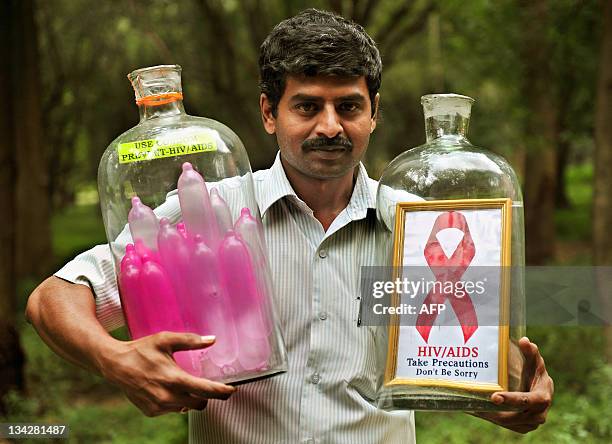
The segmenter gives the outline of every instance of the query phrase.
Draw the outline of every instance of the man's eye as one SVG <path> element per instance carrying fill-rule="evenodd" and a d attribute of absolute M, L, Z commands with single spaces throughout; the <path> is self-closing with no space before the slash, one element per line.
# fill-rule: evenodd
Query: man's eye
<path fill-rule="evenodd" d="M 343 102 L 345 103 L 341 103 L 339 107 L 341 111 L 346 112 L 355 112 L 359 110 L 361 106 L 357 103 L 353 102 Z"/>
<path fill-rule="evenodd" d="M 296 109 L 301 112 L 304 113 L 311 113 L 315 111 L 316 111 L 316 104 L 311 102 L 303 102 L 305 103 L 300 103 L 296 105 Z"/>

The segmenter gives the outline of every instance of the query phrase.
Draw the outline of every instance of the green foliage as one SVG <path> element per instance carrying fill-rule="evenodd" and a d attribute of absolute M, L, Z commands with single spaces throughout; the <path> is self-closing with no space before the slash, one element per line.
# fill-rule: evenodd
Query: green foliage
<path fill-rule="evenodd" d="M 53 409 L 48 409 L 41 413 L 40 398 L 36 396 L 24 397 L 12 391 L 7 398 L 12 414 L 3 420 L 11 422 L 30 422 L 34 421 L 49 424 L 66 424 L 69 428 L 69 442 L 88 444 L 93 443 L 102 443 L 125 444 L 137 442 L 145 442 L 155 444 L 179 444 L 187 442 L 187 417 L 179 414 L 170 414 L 152 418 L 146 417 L 125 399 L 118 397 L 109 398 L 99 402 L 93 402 L 87 397 L 75 398 L 66 394 L 58 399 L 58 406 Z M 41 440 L 25 440 L 19 442 L 30 443 L 37 443 Z"/>
<path fill-rule="evenodd" d="M 255 170 L 269 165 L 276 150 L 275 142 L 261 128 L 258 106 L 257 52 L 262 39 L 277 22 L 309 6 L 336 10 L 363 23 L 380 46 L 385 67 L 381 92 L 380 127 L 374 134 L 367 157 L 374 178 L 394 156 L 425 141 L 419 96 L 432 92 L 458 92 L 476 97 L 471 133 L 475 143 L 506 155 L 520 171 L 521 165 L 515 156 L 530 148 L 523 129 L 528 99 L 522 92 L 526 79 L 519 51 L 523 27 L 517 2 L 480 0 L 467 2 L 459 0 L 399 2 L 391 0 L 374 1 L 375 7 L 365 11 L 365 1 L 290 1 L 268 0 L 264 2 L 201 0 L 170 2 L 164 0 L 121 2 L 96 2 L 56 0 L 52 7 L 44 1 L 38 4 L 46 135 L 52 151 L 51 186 L 56 209 L 74 201 L 74 189 L 95 179 L 98 159 L 109 142 L 137 121 L 137 112 L 126 74 L 137 67 L 178 62 L 183 68 L 185 102 L 188 112 L 217 119 L 231 126 L 243 138 Z M 549 24 L 540 24 L 552 48 L 551 69 L 555 83 L 553 90 L 559 105 L 561 138 L 570 145 L 570 162 L 588 159 L 592 150 L 592 122 L 600 20 L 598 1 L 565 0 L 547 3 Z"/>
<path fill-rule="evenodd" d="M 587 394 L 590 389 L 592 375 L 597 373 L 602 364 L 601 358 L 604 348 L 604 338 L 601 327 L 528 327 L 527 333 L 530 339 L 538 345 L 545 360 L 548 372 L 556 383 L 557 393 L 572 393 Z"/>
<path fill-rule="evenodd" d="M 35 422 L 68 424 L 70 428 L 70 442 L 81 443 L 126 443 L 142 442 L 164 444 L 183 443 L 187 441 L 187 417 L 179 414 L 170 414 L 152 418 L 146 417 L 122 395 L 119 389 L 110 385 L 101 378 L 71 364 L 54 354 L 40 339 L 29 325 L 21 323 L 21 342 L 27 357 L 26 375 L 28 388 L 25 394 L 10 392 L 5 399 L 10 413 L 1 420 L 8 422 Z M 126 339 L 125 330 L 120 330 L 116 337 Z"/>
<path fill-rule="evenodd" d="M 117 401 L 104 406 L 87 405 L 77 409 L 73 408 L 66 409 L 61 412 L 61 418 L 71 425 L 73 441 L 83 443 L 101 443 L 130 444 L 136 442 L 141 442 L 165 444 L 179 444 L 187 442 L 187 417 L 179 414 L 170 414 L 152 418 L 147 417 L 137 411 L 135 407 L 125 401 Z"/>
<path fill-rule="evenodd" d="M 570 203 L 570 208 L 558 209 L 556 213 L 556 231 L 559 237 L 566 241 L 578 241 L 589 242 L 591 237 L 592 221 L 591 210 L 593 187 L 593 168 L 591 164 L 583 164 L 568 169 L 566 173 L 566 178 L 568 185 L 568 196 Z"/>
<path fill-rule="evenodd" d="M 101 216 L 99 205 L 97 203 L 86 205 L 76 205 L 68 207 L 55 215 L 52 220 L 52 231 L 53 247 L 58 266 L 60 266 L 72 257 L 96 244 L 107 243 Z"/>
<path fill-rule="evenodd" d="M 416 422 L 417 442 L 453 444 L 469 443 L 474 444 L 487 444 L 494 442 L 513 443 L 517 442 L 526 443 L 609 443 L 612 439 L 612 425 L 609 420 L 609 400 L 612 393 L 612 366 L 599 365 L 587 378 L 588 391 L 583 394 L 575 394 L 559 384 L 556 385 L 556 395 L 546 423 L 536 431 L 523 435 L 506 430 L 480 419 L 461 413 L 427 412 L 416 412 Z"/>
<path fill-rule="evenodd" d="M 538 345 L 546 362 L 547 369 L 555 383 L 555 396 L 546 423 L 536 431 L 524 436 L 504 429 L 480 419 L 461 413 L 435 412 L 416 412 L 417 441 L 429 443 L 454 443 L 487 444 L 492 442 L 559 443 L 575 443 L 579 442 L 606 443 L 612 441 L 612 425 L 609 420 L 608 410 L 612 393 L 612 366 L 603 364 L 601 358 L 604 345 L 604 340 L 601 328 L 591 327 L 533 327 L 528 329 L 529 338 Z"/>

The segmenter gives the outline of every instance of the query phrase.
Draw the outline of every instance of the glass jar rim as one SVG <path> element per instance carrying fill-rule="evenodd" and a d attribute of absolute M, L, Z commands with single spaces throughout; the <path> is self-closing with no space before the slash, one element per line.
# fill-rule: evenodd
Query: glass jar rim
<path fill-rule="evenodd" d="M 452 93 L 441 93 L 439 94 L 429 94 L 421 96 L 421 104 L 429 103 L 435 100 L 440 99 L 461 99 L 469 101 L 472 105 L 476 100 L 471 97 L 464 95 Z"/>
<path fill-rule="evenodd" d="M 162 70 L 172 70 L 176 71 L 180 73 L 182 71 L 182 67 L 177 64 L 171 64 L 167 65 L 158 65 L 140 68 L 130 72 L 127 76 L 131 83 L 138 75 L 145 73 L 153 71 Z"/>
<path fill-rule="evenodd" d="M 421 103 L 425 119 L 436 116 L 457 115 L 469 120 L 472 105 L 476 101 L 472 98 L 464 95 L 450 93 L 448 94 L 432 94 L 421 96 Z"/>

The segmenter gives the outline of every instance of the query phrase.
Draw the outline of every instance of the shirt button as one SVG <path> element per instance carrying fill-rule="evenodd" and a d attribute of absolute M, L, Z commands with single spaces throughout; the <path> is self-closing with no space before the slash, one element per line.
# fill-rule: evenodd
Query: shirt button
<path fill-rule="evenodd" d="M 311 381 L 313 384 L 317 384 L 319 383 L 321 379 L 319 374 L 318 373 L 314 373 L 311 377 Z"/>
<path fill-rule="evenodd" d="M 321 250 L 320 250 L 318 254 L 320 258 L 326 258 L 327 256 L 327 251 L 323 249 Z"/>
<path fill-rule="evenodd" d="M 322 311 L 318 314 L 320 320 L 326 320 L 328 315 L 327 314 L 326 312 Z"/>

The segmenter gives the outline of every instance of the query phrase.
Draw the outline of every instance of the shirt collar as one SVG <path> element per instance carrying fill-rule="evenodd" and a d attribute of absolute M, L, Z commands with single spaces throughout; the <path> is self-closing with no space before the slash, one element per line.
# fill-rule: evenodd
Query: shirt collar
<path fill-rule="evenodd" d="M 258 188 L 260 212 L 262 217 L 274 203 L 285 197 L 292 197 L 297 201 L 302 202 L 297 195 L 291 185 L 287 177 L 280 158 L 280 152 L 278 152 L 273 164 Z M 370 180 L 364 165 L 360 162 L 358 168 L 356 181 L 351 198 L 346 208 L 348 214 L 352 220 L 365 218 L 368 209 L 375 209 L 376 181 Z"/>
<path fill-rule="evenodd" d="M 260 212 L 262 217 L 270 207 L 276 202 L 284 197 L 291 196 L 297 198 L 296 194 L 288 180 L 281 162 L 280 156 L 280 152 L 278 152 L 274 162 L 259 186 L 256 189 L 259 195 L 259 200 Z"/>
<path fill-rule="evenodd" d="M 376 209 L 376 201 L 377 181 L 370 179 L 365 167 L 361 161 L 359 165 L 355 184 L 351 198 L 347 207 L 347 211 L 352 220 L 365 219 L 368 209 Z"/>

